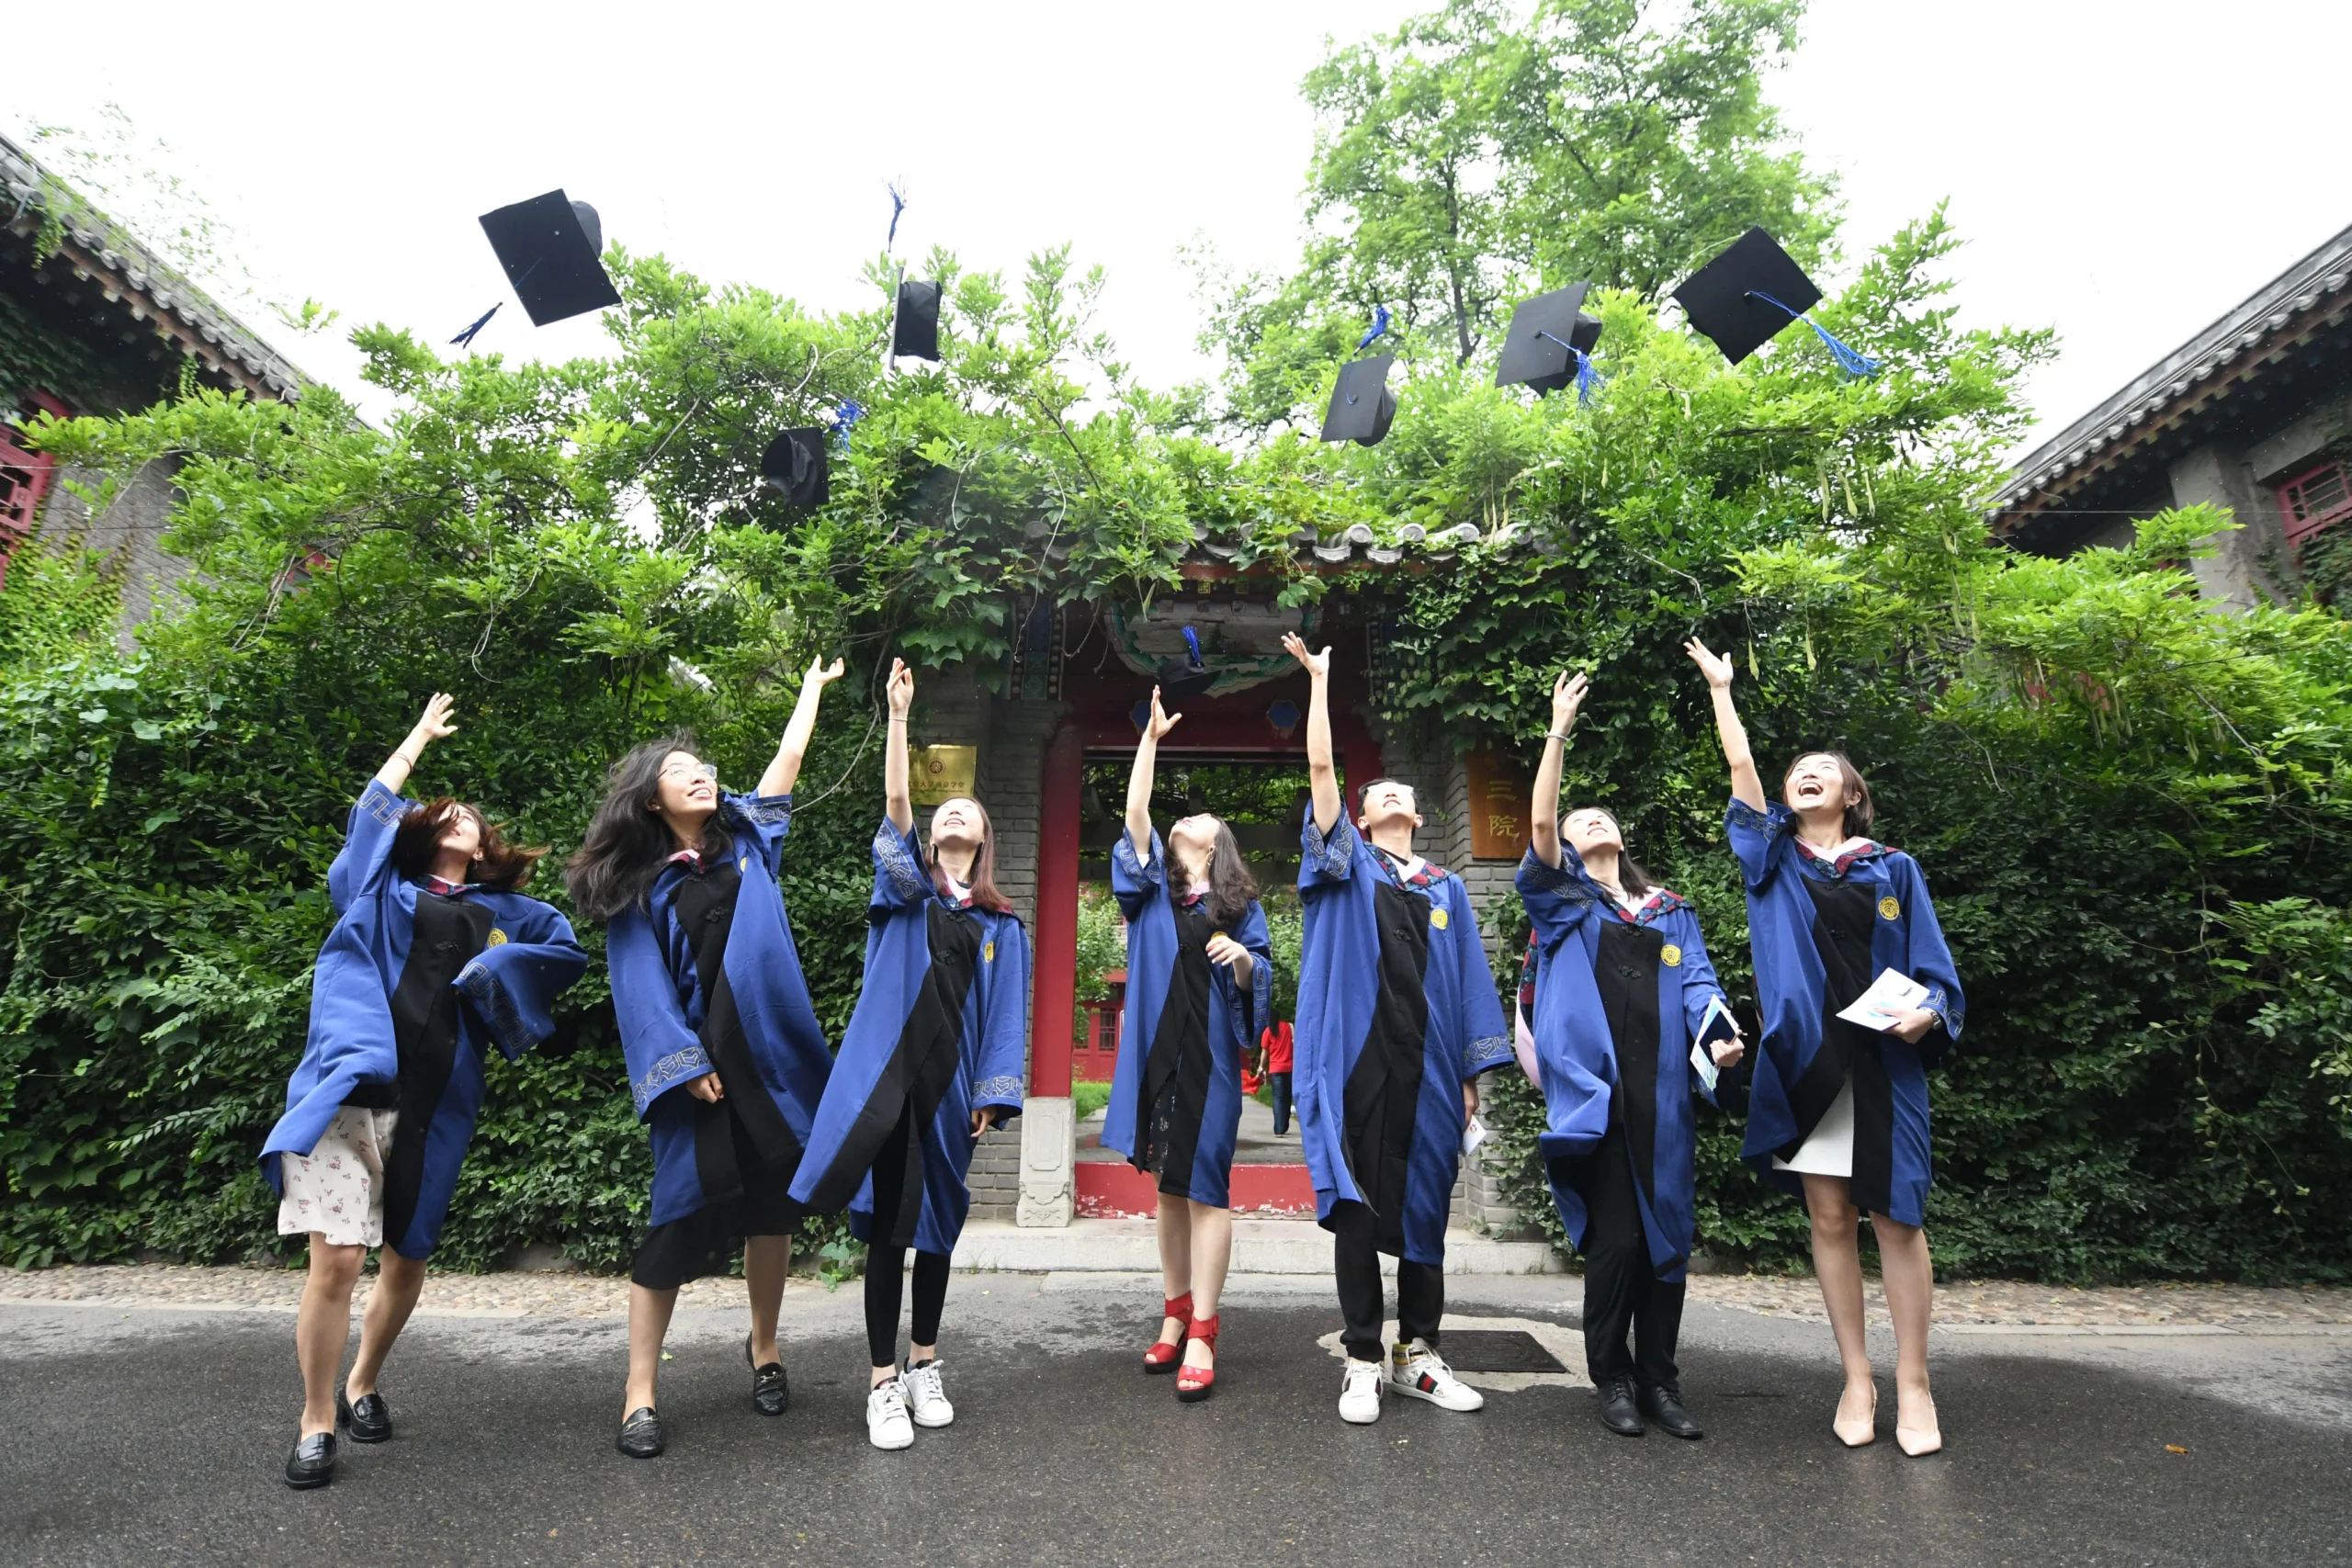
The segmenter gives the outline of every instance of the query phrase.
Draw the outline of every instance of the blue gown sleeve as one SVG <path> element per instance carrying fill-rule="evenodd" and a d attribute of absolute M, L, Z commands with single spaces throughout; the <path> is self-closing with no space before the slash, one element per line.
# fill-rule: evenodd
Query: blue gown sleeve
<path fill-rule="evenodd" d="M 1162 895 L 1165 885 L 1164 845 L 1155 828 L 1152 833 L 1148 861 L 1137 860 L 1131 835 L 1123 826 L 1112 854 L 1113 891 L 1124 919 L 1132 926 L 1153 897 Z"/>
<path fill-rule="evenodd" d="M 1351 876 L 1360 845 L 1358 829 L 1343 812 L 1328 835 L 1317 831 L 1311 803 L 1306 809 L 1302 828 L 1302 858 L 1298 884 L 1302 897 L 1309 897 Z"/>
<path fill-rule="evenodd" d="M 506 1059 L 514 1061 L 554 1031 L 553 1004 L 559 996 L 582 976 L 589 957 L 577 942 L 569 921 L 549 905 L 528 898 L 519 916 L 509 916 L 513 929 L 494 930 L 495 941 L 467 964 L 453 983 Z"/>
<path fill-rule="evenodd" d="M 1894 876 L 1908 921 L 1908 975 L 1929 989 L 1925 1007 L 1942 1020 L 1939 1028 L 1931 1028 L 1918 1043 L 1923 1057 L 1932 1063 L 1959 1040 L 1965 1022 L 1965 998 L 1922 871 L 1909 855 L 1897 852 L 1892 855 Z"/>
<path fill-rule="evenodd" d="M 1564 846 L 1562 864 L 1556 868 L 1545 863 L 1531 848 L 1525 852 L 1513 880 L 1541 945 L 1547 949 L 1578 928 L 1593 911 L 1595 893 L 1577 857 Z"/>
<path fill-rule="evenodd" d="M 1259 1030 L 1268 1026 L 1272 1015 L 1271 1001 L 1272 973 L 1270 931 L 1261 903 L 1252 899 L 1244 917 L 1228 934 L 1252 953 L 1251 981 L 1246 997 L 1239 987 L 1229 987 L 1234 1028 L 1246 1051 L 1255 1046 Z"/>
<path fill-rule="evenodd" d="M 789 792 L 775 795 L 731 794 L 721 796 L 720 815 L 731 829 L 750 835 L 755 840 L 772 877 L 778 874 L 782 843 L 789 832 L 792 795 Z"/>
<path fill-rule="evenodd" d="M 372 778 L 350 812 L 345 842 L 330 867 L 328 885 L 333 909 L 339 918 L 352 903 L 376 890 L 390 873 L 390 856 L 399 823 L 413 805 Z"/>
<path fill-rule="evenodd" d="M 658 1098 L 689 1080 L 715 1070 L 696 1032 L 688 1026 L 679 1002 L 676 986 L 650 920 L 644 911 L 631 908 L 614 919 L 607 927 L 607 960 L 611 987 L 634 1104 L 641 1121 Z"/>
<path fill-rule="evenodd" d="M 1727 805 L 1725 816 L 1727 837 L 1740 865 L 1745 885 L 1751 895 L 1763 893 L 1781 865 L 1782 857 L 1794 852 L 1786 842 L 1793 818 L 1784 803 L 1771 802 L 1761 813 L 1735 797 Z"/>
<path fill-rule="evenodd" d="M 878 919 L 901 909 L 918 908 L 937 891 L 912 828 L 901 833 L 886 817 L 878 826 L 871 847 L 876 874 L 868 916 Z"/>
<path fill-rule="evenodd" d="M 978 976 L 981 989 L 979 1038 L 967 1048 L 972 1050 L 972 1108 L 1002 1107 L 1018 1113 L 1023 1103 L 1023 1065 L 1028 1039 L 1029 949 L 1025 930 L 1016 917 L 991 918 Z"/>
<path fill-rule="evenodd" d="M 1458 981 L 1462 1001 L 1463 1076 L 1464 1079 L 1515 1060 L 1516 1054 L 1476 918 L 1465 889 L 1458 877 L 1447 876 L 1444 889 L 1450 908 L 1449 926 L 1459 931 L 1461 940 L 1452 944 L 1459 964 Z"/>

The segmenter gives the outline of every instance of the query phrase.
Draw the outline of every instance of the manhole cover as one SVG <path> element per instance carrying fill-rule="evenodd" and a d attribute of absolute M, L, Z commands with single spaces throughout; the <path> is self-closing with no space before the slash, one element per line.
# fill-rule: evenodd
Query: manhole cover
<path fill-rule="evenodd" d="M 1561 1373 L 1567 1369 L 1531 1334 L 1522 1330 L 1476 1330 L 1456 1329 L 1444 1333 L 1440 1351 L 1454 1371 L 1474 1372 Z"/>

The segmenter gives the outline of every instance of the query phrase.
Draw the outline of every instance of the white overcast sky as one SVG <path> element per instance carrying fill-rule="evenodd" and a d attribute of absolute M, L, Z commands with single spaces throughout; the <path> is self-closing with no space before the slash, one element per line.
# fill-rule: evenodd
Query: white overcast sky
<path fill-rule="evenodd" d="M 475 215 L 558 186 L 600 209 L 607 236 L 717 280 L 752 281 L 820 308 L 857 302 L 859 264 L 880 248 L 891 177 L 911 188 L 900 249 L 947 243 L 971 266 L 1015 270 L 1031 249 L 1068 241 L 1111 275 L 1102 321 L 1147 380 L 1166 385 L 1205 368 L 1193 344 L 1200 310 L 1177 247 L 1202 235 L 1235 267 L 1281 269 L 1295 254 L 1311 124 L 1295 90 L 1329 35 L 1360 39 L 1428 6 L 1399 1 L 1209 0 L 1151 7 L 1053 0 L 903 0 L 890 6 L 785 4 L 327 6 L 264 0 L 215 5 L 19 6 L 7 25 L 14 71 L 0 121 L 96 126 L 108 102 L 236 227 L 242 256 L 268 292 L 445 339 L 507 292 Z M 2048 430 L 2075 417 L 2348 221 L 2341 63 L 2352 54 L 2352 6 L 2340 1 L 1815 0 L 1799 58 L 1770 85 L 1810 157 L 1842 177 L 1849 260 L 1944 197 L 1968 242 L 1956 268 L 1964 320 L 2056 326 L 2064 352 L 2031 389 Z M 510 300 L 479 347 L 552 357 L 601 350 L 594 317 L 534 331 Z M 337 333 L 303 338 L 263 316 L 250 322 L 311 372 L 351 387 L 355 359 Z"/>

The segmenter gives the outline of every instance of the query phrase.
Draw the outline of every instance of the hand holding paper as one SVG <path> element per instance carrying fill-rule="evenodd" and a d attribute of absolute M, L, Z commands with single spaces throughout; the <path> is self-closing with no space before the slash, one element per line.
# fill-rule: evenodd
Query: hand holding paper
<path fill-rule="evenodd" d="M 1744 1051 L 1736 1021 L 1720 997 L 1712 998 L 1697 1031 L 1689 1058 L 1706 1092 L 1713 1093 L 1722 1069 L 1736 1064 Z"/>
<path fill-rule="evenodd" d="M 1909 1022 L 1928 998 L 1928 987 L 1891 968 L 1883 970 L 1863 994 L 1837 1015 L 1841 1019 L 1879 1032 L 1894 1032 Z"/>

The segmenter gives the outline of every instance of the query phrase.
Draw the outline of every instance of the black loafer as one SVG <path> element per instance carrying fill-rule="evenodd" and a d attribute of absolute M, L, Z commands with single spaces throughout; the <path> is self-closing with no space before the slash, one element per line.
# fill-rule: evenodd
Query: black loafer
<path fill-rule="evenodd" d="M 392 1425 L 388 1404 L 379 1392 L 371 1392 L 354 1403 L 348 1401 L 344 1392 L 338 1388 L 336 1406 L 338 1423 L 348 1428 L 351 1441 L 360 1444 L 374 1444 L 389 1441 L 392 1435 Z"/>
<path fill-rule="evenodd" d="M 1619 1377 L 1604 1380 L 1597 1390 L 1600 1399 L 1600 1414 L 1602 1424 L 1612 1433 L 1629 1437 L 1642 1437 L 1645 1428 L 1635 1403 L 1632 1381 L 1627 1378 Z"/>
<path fill-rule="evenodd" d="M 1697 1439 L 1703 1437 L 1703 1430 L 1680 1402 L 1678 1389 L 1662 1384 L 1644 1387 L 1637 1403 L 1640 1412 L 1670 1436 L 1684 1439 Z"/>
<path fill-rule="evenodd" d="M 666 1433 L 653 1406 L 642 1406 L 630 1413 L 621 1426 L 615 1444 L 618 1451 L 631 1458 L 650 1459 L 662 1455 L 666 1446 Z"/>
<path fill-rule="evenodd" d="M 788 1408 L 788 1385 L 785 1368 L 779 1360 L 762 1365 L 753 1362 L 751 1337 L 747 1335 L 745 1348 L 747 1362 L 752 1364 L 754 1373 L 752 1402 L 754 1411 L 764 1416 L 781 1416 Z"/>
<path fill-rule="evenodd" d="M 285 1467 L 285 1482 L 292 1489 L 311 1489 L 327 1485 L 334 1478 L 336 1463 L 336 1438 L 331 1431 L 302 1437 L 292 1450 Z"/>

